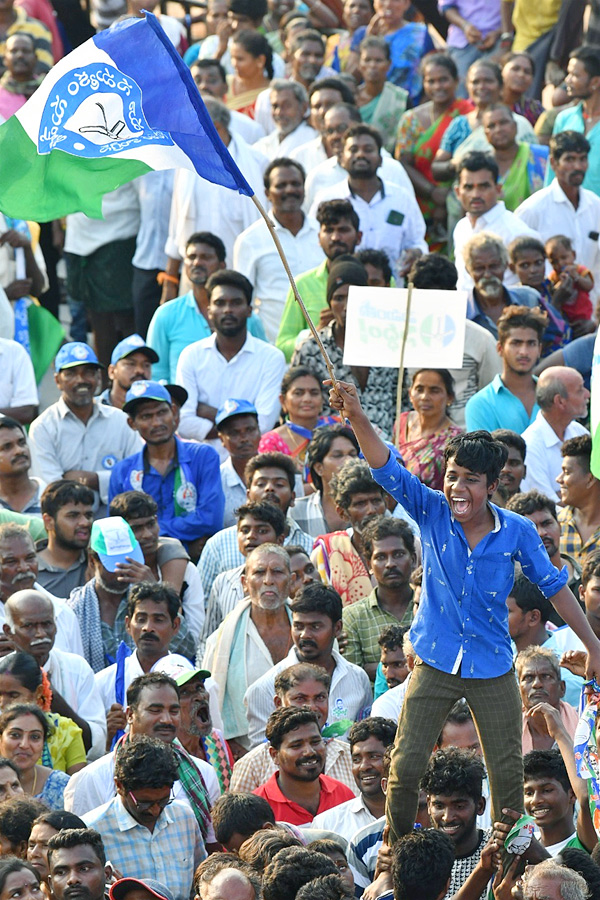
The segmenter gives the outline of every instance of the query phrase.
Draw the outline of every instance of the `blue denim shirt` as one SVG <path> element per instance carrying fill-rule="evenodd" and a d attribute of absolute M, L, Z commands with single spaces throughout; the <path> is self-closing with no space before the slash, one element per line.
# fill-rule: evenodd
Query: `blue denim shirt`
<path fill-rule="evenodd" d="M 391 456 L 385 466 L 372 470 L 373 477 L 387 491 L 406 507 L 421 528 L 423 561 L 423 580 L 419 610 L 410 632 L 410 639 L 418 656 L 428 665 L 448 673 L 460 672 L 464 678 L 484 678 L 499 677 L 510 670 L 513 663 L 506 601 L 514 582 L 514 562 L 520 563 L 525 576 L 538 586 L 546 598 L 552 598 L 568 581 L 567 567 L 559 571 L 551 562 L 534 526 L 528 519 L 490 504 L 496 526 L 471 551 L 461 525 L 454 518 L 444 495 L 425 486 Z"/>

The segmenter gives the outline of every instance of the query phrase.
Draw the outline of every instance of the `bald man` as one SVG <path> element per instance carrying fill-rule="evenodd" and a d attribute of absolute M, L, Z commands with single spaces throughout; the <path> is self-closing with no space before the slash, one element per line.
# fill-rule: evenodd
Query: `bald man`
<path fill-rule="evenodd" d="M 57 631 L 53 604 L 50 598 L 35 590 L 22 590 L 13 594 L 4 604 L 5 619 L 3 630 L 14 649 L 30 653 L 47 673 L 51 683 L 53 696 L 51 710 L 73 720 L 81 728 L 83 741 L 89 760 L 96 759 L 105 752 L 106 734 L 106 724 L 104 706 L 94 678 L 94 674 L 88 663 L 79 655 L 58 649 L 54 645 Z"/>
<path fill-rule="evenodd" d="M 197 874 L 196 879 L 197 892 L 193 900 L 256 900 L 260 894 L 257 882 L 249 871 L 242 871 L 237 868 L 223 868 L 218 864 L 213 868 L 207 866 L 201 874 Z"/>
<path fill-rule="evenodd" d="M 590 432 L 576 420 L 586 418 L 590 393 L 586 388 L 581 374 L 571 367 L 554 366 L 542 371 L 536 386 L 536 398 L 540 410 L 535 420 L 522 434 L 527 446 L 525 461 L 527 472 L 520 491 L 525 492 L 535 488 L 555 502 L 560 502 L 559 488 L 556 479 L 561 471 L 561 447 L 566 440 Z"/>

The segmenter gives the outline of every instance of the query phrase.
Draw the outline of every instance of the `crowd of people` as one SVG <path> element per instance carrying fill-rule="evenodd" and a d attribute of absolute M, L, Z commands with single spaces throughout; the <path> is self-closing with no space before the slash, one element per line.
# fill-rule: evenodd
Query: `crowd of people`
<path fill-rule="evenodd" d="M 289 282 L 268 228 L 250 199 L 183 170 L 150 172 L 104 196 L 102 220 L 77 212 L 45 224 L 4 218 L 0 246 L 0 398 L 0 900 L 295 900 L 571 900 L 600 899 L 600 725 L 600 490 L 589 427 L 590 381 L 600 304 L 600 3 L 566 0 L 207 0 L 180 18 L 172 3 L 157 18 L 187 66 L 219 137 L 267 210 L 303 299 L 335 371 L 335 382 Z M 344 361 L 349 289 L 395 289 L 411 283 L 419 290 L 467 292 L 464 352 L 461 368 L 390 368 Z M 58 60 L 96 31 L 145 12 L 137 0 L 4 0 L 0 5 L 0 117 L 17 113 Z M 515 824 L 529 837 L 514 855 Z"/>

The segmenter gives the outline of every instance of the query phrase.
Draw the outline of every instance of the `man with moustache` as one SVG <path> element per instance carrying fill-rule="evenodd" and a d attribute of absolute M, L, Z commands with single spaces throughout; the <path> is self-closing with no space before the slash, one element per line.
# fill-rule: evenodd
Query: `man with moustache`
<path fill-rule="evenodd" d="M 56 624 L 56 647 L 71 653 L 81 654 L 83 648 L 78 624 L 75 616 L 63 600 L 49 593 L 38 581 L 38 560 L 32 538 L 27 529 L 20 525 L 5 523 L 0 526 L 0 626 L 5 620 L 5 606 L 10 597 L 17 592 L 30 591 L 34 590 L 49 599 L 53 607 Z M 0 638 L 0 656 L 10 652 L 9 640 L 3 634 Z"/>
<path fill-rule="evenodd" d="M 30 476 L 31 457 L 24 429 L 21 423 L 7 415 L 0 414 L 0 507 L 17 512 L 30 515 L 40 515 L 40 496 L 44 486 L 40 479 Z"/>
<path fill-rule="evenodd" d="M 103 753 L 106 739 L 106 724 L 101 699 L 95 684 L 92 670 L 80 654 L 58 649 L 55 645 L 57 628 L 52 599 L 35 590 L 25 589 L 15 592 L 4 604 L 5 619 L 3 629 L 11 649 L 23 651 L 32 655 L 47 674 L 52 688 L 52 711 L 71 719 L 81 728 L 84 745 L 90 759 L 95 759 Z"/>
<path fill-rule="evenodd" d="M 284 821 L 294 825 L 309 824 L 315 816 L 354 798 L 353 792 L 345 785 L 323 774 L 325 763 L 325 745 L 320 731 L 317 714 L 310 709 L 289 707 L 282 707 L 271 714 L 266 727 L 266 735 L 270 746 L 269 751 L 277 770 L 265 784 L 255 789 L 253 793 L 266 799 L 273 810 L 276 821 Z"/>
<path fill-rule="evenodd" d="M 329 709 L 326 723 L 331 729 L 331 733 L 341 737 L 372 703 L 372 693 L 369 678 L 363 669 L 346 660 L 333 646 L 335 641 L 342 633 L 342 603 L 339 594 L 332 588 L 321 583 L 314 583 L 306 586 L 297 594 L 291 604 L 293 646 L 286 657 L 267 671 L 264 675 L 249 686 L 244 699 L 247 710 L 250 743 L 254 747 L 264 739 L 266 722 L 275 705 L 275 678 L 288 667 L 300 663 L 309 663 L 324 668 L 331 678 L 329 690 Z"/>
<path fill-rule="evenodd" d="M 47 533 L 47 543 L 37 543 L 38 554 L 39 582 L 44 588 L 58 596 L 67 597 L 71 591 L 85 582 L 87 569 L 87 547 L 89 543 L 93 518 L 94 495 L 92 490 L 85 485 L 62 479 L 50 484 L 44 491 L 41 498 L 41 510 L 43 522 Z"/>
<path fill-rule="evenodd" d="M 158 362 L 158 354 L 149 346 L 139 334 L 133 334 L 119 342 L 111 353 L 111 363 L 108 367 L 108 376 L 112 384 L 101 393 L 99 398 L 102 403 L 122 409 L 125 402 L 126 394 L 135 381 L 146 380 L 152 377 L 152 365 Z"/>
<path fill-rule="evenodd" d="M 292 159 L 279 157 L 273 160 L 265 170 L 264 177 L 266 196 L 271 206 L 268 214 L 281 242 L 294 278 L 309 267 L 318 266 L 324 258 L 318 239 L 318 222 L 303 213 L 305 172 L 301 164 Z M 269 340 L 276 341 L 284 306 L 284 299 L 289 289 L 289 282 L 278 252 L 265 221 L 261 219 L 239 234 L 234 246 L 233 268 L 246 276 L 254 286 L 255 296 L 258 309 Z"/>
<path fill-rule="evenodd" d="M 465 246 L 474 234 L 489 232 L 497 236 L 506 246 L 516 237 L 527 235 L 540 239 L 539 233 L 530 227 L 521 219 L 506 209 L 504 202 L 498 199 L 501 190 L 498 165 L 492 155 L 479 151 L 473 151 L 464 155 L 458 164 L 456 194 L 466 215 L 455 226 L 453 236 L 456 266 L 458 271 L 458 289 L 470 290 L 476 278 L 466 265 Z M 505 286 L 518 285 L 518 278 L 505 266 L 502 275 Z"/>
<path fill-rule="evenodd" d="M 126 458 L 113 468 L 109 488 L 109 504 L 117 494 L 130 490 L 142 490 L 152 496 L 158 504 L 158 519 L 161 534 L 183 541 L 193 559 L 197 561 L 206 538 L 222 527 L 224 501 L 217 453 L 206 445 L 181 441 L 176 435 L 177 422 L 171 396 L 165 387 L 157 382 L 142 380 L 134 383 L 128 392 L 123 410 L 128 415 L 128 425 L 144 440 L 144 447 L 140 452 Z"/>
<path fill-rule="evenodd" d="M 574 50 L 569 57 L 565 83 L 568 95 L 576 104 L 565 109 L 557 115 L 553 129 L 553 135 L 557 135 L 561 132 L 571 130 L 586 135 L 590 145 L 589 167 L 583 182 L 584 187 L 600 196 L 600 167 L 598 147 L 599 132 L 594 128 L 600 112 L 600 64 L 596 46 L 583 46 Z"/>
<path fill-rule="evenodd" d="M 70 828 L 61 830 L 50 838 L 48 849 L 49 882 L 54 900 L 106 900 L 106 882 L 112 877 L 112 870 L 106 864 L 106 853 L 100 834 L 92 829 Z"/>
<path fill-rule="evenodd" d="M 180 720 L 179 688 L 167 674 L 156 671 L 138 677 L 128 686 L 126 717 L 129 739 L 144 735 L 157 739 L 170 746 L 176 741 Z M 78 772 L 66 785 L 64 798 L 65 808 L 81 816 L 115 797 L 115 758 L 117 752 L 116 748 Z M 210 806 L 214 803 L 221 793 L 214 769 L 203 760 L 191 757 L 181 748 L 181 759 L 191 759 L 199 770 L 205 785 Z M 173 790 L 174 799 L 183 800 L 193 806 L 181 781 L 176 781 Z M 214 841 L 214 835 L 209 831 L 208 842 Z"/>
<path fill-rule="evenodd" d="M 493 233 L 483 232 L 475 234 L 466 241 L 462 250 L 462 256 L 467 275 L 471 281 L 467 304 L 467 317 L 489 331 L 498 340 L 498 320 L 508 305 L 519 305 L 531 308 L 538 308 L 539 295 L 534 289 L 523 286 L 513 286 L 507 287 L 503 280 L 508 266 L 508 253 L 502 240 Z M 457 255 L 456 267 L 459 268 Z"/>

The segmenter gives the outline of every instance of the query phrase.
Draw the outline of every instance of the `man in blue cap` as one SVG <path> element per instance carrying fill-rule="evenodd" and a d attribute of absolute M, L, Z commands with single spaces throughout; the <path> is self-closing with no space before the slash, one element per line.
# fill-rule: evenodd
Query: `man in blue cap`
<path fill-rule="evenodd" d="M 182 441 L 175 435 L 177 421 L 170 393 L 164 386 L 154 381 L 135 381 L 127 393 L 123 411 L 127 414 L 129 426 L 146 442 L 144 448 L 116 465 L 110 477 L 109 502 L 122 491 L 142 490 L 151 495 L 158 505 L 158 518 L 161 535 L 179 539 L 184 543 L 193 559 L 197 560 L 206 538 L 222 528 L 224 502 L 220 476 L 218 453 L 208 445 Z"/>
<path fill-rule="evenodd" d="M 108 368 L 108 376 L 111 382 L 111 386 L 103 391 L 99 398 L 101 402 L 122 409 L 125 402 L 126 394 L 135 381 L 152 379 L 152 364 L 159 362 L 159 356 L 152 348 L 148 346 L 139 334 L 132 334 L 118 343 L 113 350 Z"/>
<path fill-rule="evenodd" d="M 55 359 L 55 380 L 61 394 L 59 400 L 47 408 L 31 425 L 29 436 L 33 473 L 49 484 L 60 479 L 76 481 L 86 485 L 95 492 L 95 507 L 106 503 L 111 469 L 119 461 L 137 451 L 141 446 L 140 437 L 127 426 L 127 418 L 121 410 L 102 404 L 95 396 L 99 383 L 99 372 L 102 367 L 91 347 L 83 342 L 70 342 L 62 346 Z"/>
<path fill-rule="evenodd" d="M 244 478 L 245 467 L 249 460 L 257 454 L 261 435 L 258 423 L 258 413 L 255 406 L 247 400 L 239 399 L 227 399 L 218 411 L 215 420 L 215 426 L 220 440 L 228 455 L 227 459 L 221 464 L 221 479 L 225 500 L 223 528 L 236 524 L 235 510 L 246 502 L 246 484 Z"/>

